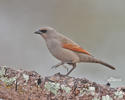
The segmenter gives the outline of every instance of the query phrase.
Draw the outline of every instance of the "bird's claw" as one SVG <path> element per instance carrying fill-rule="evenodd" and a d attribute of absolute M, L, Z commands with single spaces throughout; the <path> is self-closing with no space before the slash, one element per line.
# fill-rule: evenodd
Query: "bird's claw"
<path fill-rule="evenodd" d="M 63 65 L 63 66 L 67 71 L 68 73 L 68 69 L 69 70 L 67 66 Z"/>
<path fill-rule="evenodd" d="M 51 69 L 56 69 L 58 67 L 56 66 L 52 66 Z"/>
<path fill-rule="evenodd" d="M 68 69 L 69 70 L 67 66 L 63 65 L 63 66 L 67 71 L 68 73 Z M 51 69 L 55 69 L 59 66 L 52 66 Z"/>

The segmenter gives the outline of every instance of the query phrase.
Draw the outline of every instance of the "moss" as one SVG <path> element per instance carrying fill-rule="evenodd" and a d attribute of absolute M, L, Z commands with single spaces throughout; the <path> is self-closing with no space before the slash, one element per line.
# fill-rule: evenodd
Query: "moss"
<path fill-rule="evenodd" d="M 15 82 L 17 77 L 10 77 L 12 78 L 5 77 L 6 71 L 6 66 L 1 66 L 0 69 L 0 80 L 2 81 L 8 86 L 12 84 L 14 83 L 12 82 Z"/>
<path fill-rule="evenodd" d="M 45 88 L 49 91 L 56 95 L 57 94 L 59 89 L 61 89 L 65 91 L 66 93 L 70 93 L 71 88 L 64 85 L 62 85 L 58 83 L 50 82 L 46 82 L 45 84 Z"/>
<path fill-rule="evenodd" d="M 95 87 L 89 87 L 87 88 L 82 88 L 80 91 L 80 96 L 83 96 L 84 94 L 89 95 L 90 93 L 93 97 L 95 94 Z"/>
<path fill-rule="evenodd" d="M 45 88 L 49 91 L 56 95 L 58 91 L 60 88 L 60 84 L 59 83 L 47 82 L 45 84 Z"/>
<path fill-rule="evenodd" d="M 6 77 L 1 77 L 0 80 L 4 82 L 6 85 L 10 85 L 14 83 L 12 82 L 15 82 L 17 77 L 8 78 Z"/>
<path fill-rule="evenodd" d="M 114 100 L 108 95 L 104 96 L 102 96 L 102 100 Z"/>
<path fill-rule="evenodd" d="M 95 94 L 95 87 L 89 87 L 88 90 L 90 93 L 90 94 L 94 96 Z"/>
<path fill-rule="evenodd" d="M 29 79 L 29 75 L 25 74 L 23 74 L 23 78 L 26 80 L 26 84 L 27 83 Z"/>
<path fill-rule="evenodd" d="M 101 100 L 99 98 L 95 97 L 91 100 Z"/>
<path fill-rule="evenodd" d="M 71 88 L 64 85 L 61 85 L 61 89 L 65 91 L 67 93 L 69 93 L 71 89 Z"/>
<path fill-rule="evenodd" d="M 80 92 L 79 96 L 83 96 L 84 94 L 88 94 L 88 89 L 86 88 L 82 88 L 84 89 L 80 89 Z"/>
<path fill-rule="evenodd" d="M 0 77 L 3 77 L 5 74 L 6 70 L 6 66 L 1 66 L 0 69 Z"/>
<path fill-rule="evenodd" d="M 122 91 L 117 91 L 113 94 L 115 94 L 115 98 L 120 99 L 122 99 L 124 94 Z"/>

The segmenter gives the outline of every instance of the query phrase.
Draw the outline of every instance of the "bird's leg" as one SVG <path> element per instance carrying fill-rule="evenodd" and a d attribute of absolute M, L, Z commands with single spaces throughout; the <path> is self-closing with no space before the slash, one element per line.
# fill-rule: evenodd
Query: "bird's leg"
<path fill-rule="evenodd" d="M 75 63 L 71 65 L 74 67 L 65 75 L 68 76 L 76 67 L 76 63 Z"/>
<path fill-rule="evenodd" d="M 68 69 L 69 70 L 67 66 L 63 65 L 63 66 L 67 71 L 68 73 Z"/>
<path fill-rule="evenodd" d="M 65 64 L 62 62 L 59 63 L 51 67 L 51 69 L 59 67 L 59 66 Z"/>

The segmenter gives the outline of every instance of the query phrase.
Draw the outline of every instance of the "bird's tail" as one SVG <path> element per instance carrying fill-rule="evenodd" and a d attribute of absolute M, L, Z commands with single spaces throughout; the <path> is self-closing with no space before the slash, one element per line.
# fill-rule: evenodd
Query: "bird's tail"
<path fill-rule="evenodd" d="M 116 70 L 114 69 L 116 68 L 111 65 L 107 63 L 96 58 L 92 56 L 83 55 L 85 56 L 81 55 L 79 55 L 80 57 L 81 62 L 88 62 L 101 64 L 113 70 Z"/>
<path fill-rule="evenodd" d="M 116 68 L 111 65 L 107 63 L 100 60 L 99 60 L 95 62 L 103 65 L 113 70 L 116 70 L 114 69 Z"/>

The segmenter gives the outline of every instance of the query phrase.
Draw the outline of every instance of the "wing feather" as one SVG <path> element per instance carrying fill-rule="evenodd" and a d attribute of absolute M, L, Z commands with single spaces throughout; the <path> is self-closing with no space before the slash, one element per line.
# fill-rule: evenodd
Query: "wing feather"
<path fill-rule="evenodd" d="M 67 44 L 63 44 L 63 48 L 71 50 L 76 52 L 83 53 L 88 55 L 92 55 L 91 54 L 79 46 L 74 44 L 66 43 Z"/>

